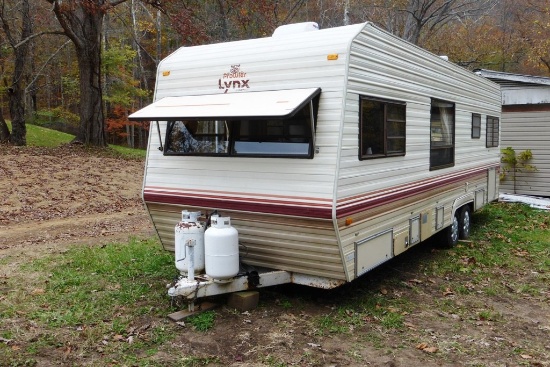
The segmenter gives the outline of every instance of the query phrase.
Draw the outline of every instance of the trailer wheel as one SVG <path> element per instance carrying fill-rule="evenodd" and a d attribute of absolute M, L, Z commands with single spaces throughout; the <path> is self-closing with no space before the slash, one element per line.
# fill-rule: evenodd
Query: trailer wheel
<path fill-rule="evenodd" d="M 464 240 L 468 238 L 470 234 L 471 224 L 471 210 L 469 205 L 465 205 L 462 209 L 460 213 L 459 224 L 459 238 Z"/>
<path fill-rule="evenodd" d="M 445 247 L 450 248 L 451 248 L 457 245 L 459 237 L 460 232 L 459 225 L 459 215 L 458 210 L 453 217 L 451 225 L 447 227 L 444 231 L 445 235 L 444 243 Z"/>

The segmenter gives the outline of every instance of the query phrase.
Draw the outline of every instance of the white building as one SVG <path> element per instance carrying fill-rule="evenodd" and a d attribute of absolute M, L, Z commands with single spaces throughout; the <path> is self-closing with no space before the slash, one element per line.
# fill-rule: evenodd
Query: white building
<path fill-rule="evenodd" d="M 526 75 L 522 75 L 486 70 L 476 70 L 476 73 L 485 77 L 501 85 L 502 98 L 501 148 L 511 147 L 518 153 L 530 149 L 534 157 L 528 162 L 536 167 L 537 171 L 524 171 L 515 173 L 515 186 L 514 183 L 513 174 L 508 174 L 500 185 L 500 191 L 504 193 L 532 195 L 537 196 L 550 196 L 550 78 Z"/>

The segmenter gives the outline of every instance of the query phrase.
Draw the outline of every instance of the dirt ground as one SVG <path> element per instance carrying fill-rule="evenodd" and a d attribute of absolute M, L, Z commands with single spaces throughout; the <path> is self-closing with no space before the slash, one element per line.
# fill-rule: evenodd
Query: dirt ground
<path fill-rule="evenodd" d="M 312 290 L 297 286 L 278 287 L 261 292 L 261 308 L 241 314 L 220 306 L 215 327 L 206 333 L 198 333 L 189 328 L 181 328 L 181 335 L 158 353 L 159 364 L 165 359 L 167 365 L 174 365 L 173 351 L 199 358 L 216 357 L 218 362 L 209 365 L 252 366 L 387 366 L 400 367 L 423 366 L 489 366 L 493 367 L 530 366 L 550 366 L 550 285 L 547 293 L 539 296 L 519 295 L 511 289 L 509 294 L 494 294 L 488 297 L 463 275 L 438 279 L 425 276 L 426 264 L 434 261 L 434 249 L 428 245 L 411 250 L 409 254 L 392 261 L 350 285 L 331 291 Z M 83 154 L 81 147 L 65 146 L 57 149 L 0 147 L 0 258 L 17 253 L 20 257 L 30 256 L 34 258 L 73 244 L 96 243 L 125 240 L 130 236 L 152 236 L 154 232 L 140 198 L 143 170 L 143 161 Z M 403 310 L 387 310 L 404 318 L 403 328 L 386 327 L 376 318 L 364 317 L 357 323 L 356 310 L 346 310 L 348 323 L 337 326 L 347 328 L 347 332 L 330 332 L 319 328 L 318 317 L 339 313 L 341 301 L 345 297 L 348 302 L 367 294 L 409 301 Z M 511 277 L 521 278 L 527 282 L 538 275 L 511 269 L 502 269 L 502 283 Z M 445 291 L 446 282 L 460 280 L 469 291 L 462 295 Z M 488 317 L 480 317 L 481 310 L 489 310 Z"/>

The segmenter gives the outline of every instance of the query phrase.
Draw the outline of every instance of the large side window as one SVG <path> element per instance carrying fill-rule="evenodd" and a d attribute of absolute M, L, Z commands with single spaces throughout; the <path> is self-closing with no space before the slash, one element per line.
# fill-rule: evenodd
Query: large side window
<path fill-rule="evenodd" d="M 362 97 L 360 111 L 360 159 L 366 159 L 405 155 L 406 151 L 406 106 L 404 102 L 388 101 L 365 98 Z"/>
<path fill-rule="evenodd" d="M 486 135 L 486 147 L 498 147 L 499 145 L 499 118 L 497 117 L 487 116 Z"/>
<path fill-rule="evenodd" d="M 431 106 L 430 129 L 430 170 L 438 169 L 453 166 L 454 162 L 455 122 L 455 107 L 454 103 L 432 99 Z"/>
<path fill-rule="evenodd" d="M 198 155 L 268 157 L 313 158 L 314 122 L 318 107 L 318 96 L 290 117 L 281 119 L 256 117 L 248 119 L 228 120 L 192 120 L 168 121 L 164 154 L 169 155 Z"/>

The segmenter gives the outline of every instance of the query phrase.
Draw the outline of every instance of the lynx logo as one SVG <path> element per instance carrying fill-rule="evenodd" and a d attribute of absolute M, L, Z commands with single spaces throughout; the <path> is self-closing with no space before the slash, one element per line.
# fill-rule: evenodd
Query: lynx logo
<path fill-rule="evenodd" d="M 229 73 L 224 73 L 222 77 L 218 82 L 219 89 L 223 89 L 225 94 L 230 90 L 242 90 L 246 88 L 250 88 L 249 84 L 249 79 L 245 79 L 247 74 L 240 70 L 240 64 L 235 65 L 231 65 Z"/>

